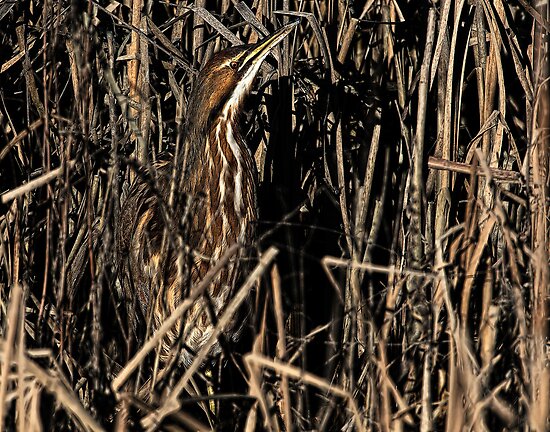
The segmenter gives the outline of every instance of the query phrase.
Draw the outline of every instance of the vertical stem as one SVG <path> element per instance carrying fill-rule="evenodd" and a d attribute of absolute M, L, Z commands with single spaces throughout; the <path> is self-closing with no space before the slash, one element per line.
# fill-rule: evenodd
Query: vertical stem
<path fill-rule="evenodd" d="M 139 121 L 142 109 L 142 100 L 140 90 L 140 81 L 139 77 L 140 71 L 140 44 L 141 38 L 139 33 L 135 29 L 131 34 L 131 41 L 128 47 L 128 55 L 130 59 L 128 63 L 128 73 L 129 97 L 135 106 L 139 106 L 139 110 L 130 104 L 128 114 L 129 120 L 135 122 L 139 125 Z M 132 15 L 131 24 L 133 28 L 137 29 L 141 29 L 141 13 L 143 4 L 141 0 L 132 0 Z M 143 156 L 144 150 L 140 145 L 142 141 L 137 139 L 136 134 L 133 130 L 132 138 L 136 143 L 135 157 L 142 162 L 145 160 L 139 158 Z M 131 177 L 134 175 L 131 172 Z"/>
<path fill-rule="evenodd" d="M 425 212 L 423 208 L 424 179 L 423 175 L 424 155 L 424 142 L 427 107 L 427 99 L 431 59 L 435 33 L 436 19 L 436 8 L 431 8 L 428 15 L 427 36 L 421 68 L 418 92 L 418 113 L 413 153 L 411 204 L 411 251 L 411 267 L 421 269 L 423 264 L 424 254 L 422 235 L 422 216 Z M 433 430 L 431 387 L 431 350 L 430 345 L 431 336 L 428 340 L 420 341 L 423 345 L 423 354 L 422 391 L 421 402 L 422 406 L 421 423 L 421 430 L 426 431 Z M 421 304 L 416 304 L 412 307 L 420 307 L 420 313 L 430 311 L 425 306 L 426 299 L 425 286 L 419 278 L 411 278 L 410 284 L 415 292 L 414 296 Z M 421 323 L 423 329 L 430 329 L 429 321 Z"/>
<path fill-rule="evenodd" d="M 21 239 L 19 207 L 16 207 L 14 213 L 15 225 L 15 229 L 13 257 L 13 268 L 10 294 L 10 298 L 7 316 L 7 335 L 4 343 L 3 356 L 3 361 L 1 365 L 0 380 L 0 430 L 4 430 L 3 427 L 4 418 L 8 410 L 6 399 L 9 379 L 8 378 L 11 368 L 12 358 L 15 347 L 19 320 L 19 313 L 22 311 L 20 306 L 23 296 L 23 292 L 19 280 L 19 272 Z M 18 330 L 23 331 L 23 329 Z"/>
<path fill-rule="evenodd" d="M 550 139 L 548 133 L 550 129 L 550 71 L 548 63 L 548 41 L 544 42 L 543 36 L 548 37 L 538 21 L 534 26 L 535 43 L 533 57 L 534 81 L 537 94 L 534 107 L 531 140 L 531 168 L 533 175 L 530 204 L 532 209 L 531 219 L 532 233 L 532 249 L 534 253 L 531 265 L 534 278 L 533 291 L 533 321 L 531 330 L 533 343 L 530 365 L 531 390 L 529 412 L 529 422 L 532 429 L 539 431 L 545 430 L 550 411 L 550 369 L 547 347 L 549 309 L 548 300 L 550 293 L 550 272 L 548 266 L 550 247 L 548 223 L 548 174 L 550 166 Z M 539 3 L 538 12 L 547 20 L 550 14 L 548 1 Z"/>

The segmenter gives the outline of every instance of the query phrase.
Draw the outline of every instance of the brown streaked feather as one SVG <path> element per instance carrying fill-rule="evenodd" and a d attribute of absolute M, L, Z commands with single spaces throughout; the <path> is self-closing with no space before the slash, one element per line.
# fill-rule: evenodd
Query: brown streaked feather
<path fill-rule="evenodd" d="M 138 176 L 123 204 L 116 238 L 120 264 L 119 268 L 124 292 L 131 304 L 128 310 L 135 331 L 152 310 L 155 329 L 179 305 L 191 286 L 201 280 L 228 247 L 236 243 L 248 246 L 252 244 L 257 217 L 256 194 L 257 176 L 255 162 L 240 133 L 239 116 L 245 96 L 249 93 L 258 70 L 270 49 L 286 36 L 296 24 L 284 27 L 268 38 L 252 46 L 233 47 L 217 54 L 209 61 L 198 75 L 188 104 L 185 137 L 186 165 L 177 166 L 180 177 L 176 203 L 169 209 L 167 204 L 170 187 L 171 162 L 157 165 L 154 180 Z M 180 361 L 188 365 L 213 332 L 214 325 L 203 305 L 203 301 L 197 301 L 192 306 L 184 320 L 171 331 L 164 342 L 163 357 L 179 339 L 187 347 L 180 353 Z M 241 255 L 232 261 L 213 281 L 207 291 L 214 314 L 220 314 L 230 297 L 239 273 Z M 226 329 L 232 339 L 238 337 L 237 322 L 235 318 L 232 328 Z M 216 344 L 211 351 L 215 352 L 220 349 Z"/>
<path fill-rule="evenodd" d="M 181 192 L 193 197 L 185 232 L 167 232 L 168 238 L 180 235 L 188 248 L 204 258 L 185 259 L 191 266 L 188 279 L 178 271 L 176 250 L 173 239 L 168 242 L 166 249 L 162 251 L 162 241 L 167 225 L 167 219 L 180 220 L 186 210 L 182 207 L 163 214 L 162 208 L 167 206 L 172 164 L 166 163 L 156 167 L 156 186 L 139 175 L 135 181 L 121 210 L 121 222 L 117 231 L 117 247 L 122 264 L 123 284 L 125 294 L 135 302 L 129 310 L 134 328 L 148 316 L 150 308 L 154 308 L 154 327 L 158 327 L 162 322 L 180 303 L 190 285 L 202 279 L 216 259 L 220 257 L 225 249 L 236 242 L 247 243 L 253 238 L 253 227 L 256 221 L 255 192 L 256 188 L 255 165 L 249 150 L 244 146 L 240 154 L 249 160 L 237 167 L 237 160 L 226 143 L 220 143 L 220 150 L 212 155 L 212 161 L 197 169 L 195 179 L 186 185 L 190 188 Z M 164 344 L 164 353 L 168 353 L 182 333 L 189 333 L 184 342 L 189 349 L 181 354 L 183 363 L 190 363 L 192 356 L 191 352 L 197 352 L 213 326 L 200 303 L 191 308 L 185 330 L 178 326 L 168 336 Z M 229 298 L 238 269 L 238 263 L 232 263 L 214 282 L 209 290 L 209 296 L 216 299 L 216 304 L 223 305 Z M 240 206 L 252 208 L 238 216 L 235 211 L 234 194 L 236 172 L 244 166 L 253 166 L 252 173 L 241 174 L 241 189 L 248 192 L 242 195 L 246 202 Z M 221 176 L 216 171 L 224 171 L 224 192 L 220 187 Z M 222 308 L 215 305 L 214 310 L 218 314 Z M 227 131 L 222 127 L 219 135 L 223 136 Z M 213 170 L 204 168 L 214 166 Z M 168 272 L 162 270 L 168 266 Z"/>

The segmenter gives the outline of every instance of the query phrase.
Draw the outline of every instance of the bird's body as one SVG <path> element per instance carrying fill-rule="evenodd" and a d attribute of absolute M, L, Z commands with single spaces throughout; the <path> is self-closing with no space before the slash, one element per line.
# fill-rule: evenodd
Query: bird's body
<path fill-rule="evenodd" d="M 252 244 L 257 216 L 256 194 L 257 184 L 256 164 L 242 136 L 239 121 L 244 99 L 250 91 L 260 66 L 270 50 L 291 31 L 294 25 L 288 25 L 256 45 L 229 48 L 215 55 L 198 74 L 188 105 L 182 162 L 164 162 L 156 165 L 156 176 L 137 176 L 122 206 L 117 231 L 117 249 L 120 260 L 119 273 L 134 329 L 151 317 L 153 329 L 158 327 L 186 296 L 190 287 L 198 282 L 232 244 L 238 243 L 245 248 Z M 183 325 L 175 326 L 165 341 L 162 354 L 166 355 L 178 340 L 184 343 L 179 355 L 182 363 L 189 365 L 194 355 L 209 338 L 215 326 L 203 301 L 197 301 L 182 321 Z M 227 303 L 239 273 L 239 260 L 237 256 L 212 282 L 207 292 L 214 314 L 219 314 Z M 171 179 L 175 171 L 181 179 L 172 184 Z M 234 329 L 227 336 L 235 339 L 238 332 Z"/>

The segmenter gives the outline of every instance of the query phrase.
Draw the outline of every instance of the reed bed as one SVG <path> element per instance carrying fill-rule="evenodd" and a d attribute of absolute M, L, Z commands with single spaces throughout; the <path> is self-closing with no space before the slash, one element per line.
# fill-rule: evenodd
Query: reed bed
<path fill-rule="evenodd" d="M 145 430 L 512 431 L 550 430 L 549 254 L 550 118 L 549 44 L 550 16 L 548 1 L 459 0 L 273 1 L 29 0 L 0 2 L 0 430 Z M 243 303 L 250 314 L 243 337 L 205 367 L 159 364 L 156 354 L 162 335 L 157 332 L 138 342 L 131 333 L 117 279 L 114 223 L 131 180 L 182 139 L 187 100 L 197 72 L 215 52 L 233 44 L 253 43 L 280 26 L 298 18 L 300 26 L 267 63 L 243 119 L 260 178 L 257 255 L 244 275 L 230 306 L 218 320 L 218 335 L 223 334 L 224 324 Z M 160 330 L 168 330 L 185 312 L 184 306 Z M 202 296 L 206 283 L 192 290 L 192 301 Z"/>

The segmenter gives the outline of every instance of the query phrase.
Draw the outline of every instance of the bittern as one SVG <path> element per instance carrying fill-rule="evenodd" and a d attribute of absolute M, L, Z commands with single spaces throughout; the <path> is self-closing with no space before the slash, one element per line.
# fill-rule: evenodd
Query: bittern
<path fill-rule="evenodd" d="M 232 244 L 252 245 L 258 212 L 256 199 L 257 181 L 257 169 L 251 151 L 244 141 L 240 122 L 246 96 L 250 93 L 261 65 L 272 49 L 290 33 L 297 23 L 290 23 L 256 44 L 232 47 L 215 54 L 198 74 L 189 99 L 184 136 L 184 156 L 179 167 L 167 162 L 156 164 L 156 188 L 141 176 L 137 176 L 123 204 L 117 229 L 117 252 L 121 260 L 120 271 L 123 290 L 127 298 L 137 304 L 130 319 L 138 325 L 151 315 L 154 329 L 183 301 L 189 285 L 196 284 Z M 165 356 L 178 341 L 183 342 L 178 358 L 185 365 L 190 365 L 195 353 L 206 343 L 213 331 L 212 311 L 218 315 L 230 299 L 233 286 L 238 277 L 238 260 L 233 260 L 206 290 L 212 306 L 209 313 L 201 301 L 196 301 L 182 321 L 166 338 L 162 351 Z M 163 211 L 171 200 L 173 204 L 171 213 L 173 221 L 187 220 L 186 248 L 191 251 L 190 270 L 187 274 L 175 246 L 171 246 L 164 225 L 167 216 Z M 172 172 L 181 170 L 182 180 L 175 192 L 184 199 L 170 199 L 170 180 Z M 229 340 L 237 338 L 237 326 L 235 322 L 231 331 L 225 333 Z M 217 343 L 210 354 L 221 351 Z"/>

